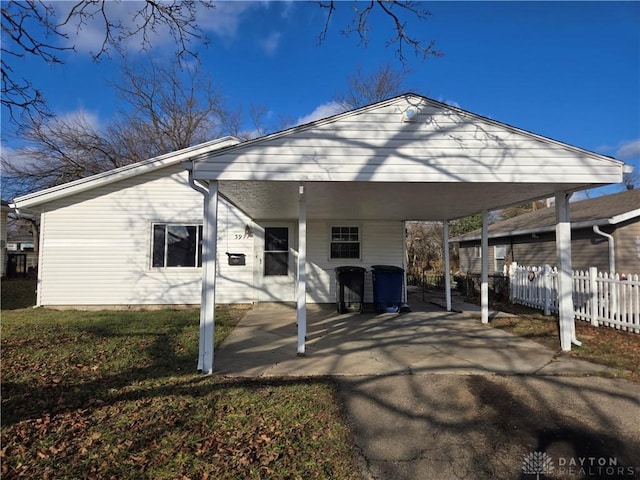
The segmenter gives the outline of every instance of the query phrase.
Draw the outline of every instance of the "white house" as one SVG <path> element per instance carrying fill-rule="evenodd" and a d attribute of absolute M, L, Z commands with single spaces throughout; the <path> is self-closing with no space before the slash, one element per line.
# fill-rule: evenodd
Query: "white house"
<path fill-rule="evenodd" d="M 228 137 L 16 199 L 15 206 L 41 213 L 38 306 L 201 304 L 201 349 L 198 369 L 211 372 L 213 364 L 213 311 L 216 303 L 283 301 L 297 302 L 298 353 L 305 353 L 306 304 L 335 301 L 333 270 L 336 266 L 387 264 L 403 266 L 405 220 L 446 221 L 491 210 L 540 198 L 556 197 L 559 265 L 570 276 L 570 228 L 568 220 L 568 198 L 573 191 L 621 181 L 626 168 L 623 162 L 524 131 L 415 94 L 408 94 L 247 142 Z M 570 277 L 563 279 L 565 305 L 561 315 L 561 341 L 566 350 L 574 339 Z M 483 322 L 488 320 L 488 294 L 483 287 Z M 487 265 L 482 274 L 486 288 Z M 487 248 L 486 227 L 482 247 Z M 370 286 L 364 300 L 371 301 Z"/>

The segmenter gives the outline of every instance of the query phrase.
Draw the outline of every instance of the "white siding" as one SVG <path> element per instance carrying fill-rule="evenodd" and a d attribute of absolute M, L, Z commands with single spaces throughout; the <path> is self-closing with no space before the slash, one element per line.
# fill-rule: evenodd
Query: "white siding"
<path fill-rule="evenodd" d="M 42 214 L 40 306 L 69 305 L 85 306 L 116 305 L 200 304 L 201 295 L 201 268 L 171 268 L 159 269 L 151 267 L 151 223 L 173 223 L 198 224 L 202 222 L 203 196 L 188 185 L 186 173 L 178 165 L 101 187 L 49 203 L 47 211 Z M 370 270 L 371 265 L 380 264 L 402 266 L 403 223 L 398 221 L 338 222 L 316 222 L 308 225 L 308 265 L 309 279 L 307 300 L 311 303 L 335 303 L 335 282 L 334 267 L 342 265 L 360 265 Z M 254 251 L 254 239 L 249 232 L 258 228 L 248 217 L 222 199 L 219 205 L 216 299 L 217 303 L 242 303 L 255 301 L 254 280 L 254 262 L 262 253 Z M 362 258 L 356 261 L 329 259 L 329 227 L 337 224 L 352 224 L 360 226 Z M 246 265 L 229 265 L 227 253 L 245 253 Z M 371 274 L 369 270 L 366 275 L 365 302 L 372 302 Z"/>
<path fill-rule="evenodd" d="M 403 267 L 403 257 L 404 223 L 395 221 L 389 222 L 378 222 L 338 221 L 336 222 L 309 222 L 308 227 L 307 301 L 311 303 L 334 303 L 336 299 L 335 284 L 335 267 L 348 265 L 364 267 L 367 271 L 365 278 L 365 303 L 373 302 L 371 270 L 371 265 L 391 265 Z M 358 225 L 361 229 L 361 260 L 351 260 L 345 259 L 337 260 L 329 258 L 330 229 L 331 225 Z"/>
<path fill-rule="evenodd" d="M 196 177 L 226 180 L 280 180 L 407 182 L 531 182 L 534 177 L 537 182 L 563 183 L 618 182 L 621 174 L 621 164 L 598 155 L 418 97 L 407 96 L 371 108 L 348 113 L 327 121 L 322 121 L 233 148 L 226 152 L 205 157 L 195 163 Z M 417 106 L 419 113 L 414 121 L 404 122 L 402 114 L 409 106 Z"/>
<path fill-rule="evenodd" d="M 202 224 L 203 197 L 188 185 L 187 174 L 180 165 L 176 165 L 101 187 L 49 203 L 42 217 L 42 254 L 40 268 L 41 281 L 40 305 L 100 305 L 199 304 L 201 293 L 201 268 L 151 268 L 151 223 Z M 218 302 L 223 303 L 249 300 L 246 291 L 252 287 L 252 242 L 234 236 L 242 232 L 249 220 L 222 200 L 219 207 L 219 220 L 230 223 L 219 227 Z M 247 266 L 231 266 L 227 264 L 226 248 L 247 252 Z"/>

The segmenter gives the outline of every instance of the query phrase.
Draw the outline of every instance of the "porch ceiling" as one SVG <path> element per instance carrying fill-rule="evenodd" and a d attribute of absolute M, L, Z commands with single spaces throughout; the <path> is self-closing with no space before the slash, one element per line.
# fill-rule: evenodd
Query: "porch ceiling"
<path fill-rule="evenodd" d="M 307 218 L 313 220 L 413 220 L 437 221 L 448 220 L 478 213 L 485 209 L 492 210 L 541 198 L 551 197 L 558 191 L 571 191 L 592 187 L 596 185 L 533 183 L 414 183 L 357 182 L 305 182 L 307 208 Z M 219 181 L 219 192 L 255 220 L 280 219 L 298 219 L 298 196 L 299 182 L 267 181 L 225 181 Z"/>

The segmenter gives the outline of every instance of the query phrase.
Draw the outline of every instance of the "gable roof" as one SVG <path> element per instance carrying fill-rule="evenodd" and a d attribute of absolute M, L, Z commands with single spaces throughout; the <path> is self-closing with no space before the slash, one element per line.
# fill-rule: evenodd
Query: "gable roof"
<path fill-rule="evenodd" d="M 193 167 L 195 178 L 203 180 L 236 180 L 412 182 L 483 182 L 508 181 L 527 183 L 534 177 L 541 177 L 541 182 L 560 183 L 569 178 L 582 183 L 610 183 L 619 180 L 624 164 L 616 159 L 548 138 L 412 93 L 407 93 L 390 99 L 242 143 L 231 148 L 195 159 Z"/>
<path fill-rule="evenodd" d="M 640 216 L 640 190 L 634 189 L 622 192 L 570 203 L 570 218 L 572 228 L 588 228 L 593 226 L 614 225 Z M 554 231 L 556 223 L 555 207 L 547 207 L 491 224 L 488 228 L 488 238 L 496 238 Z M 476 230 L 449 240 L 452 242 L 457 242 L 477 240 L 481 238 L 481 230 Z"/>
<path fill-rule="evenodd" d="M 239 143 L 240 139 L 230 136 L 220 138 L 139 162 L 80 179 L 39 191 L 15 198 L 13 204 L 18 208 L 31 208 L 47 202 L 75 194 L 125 179 L 130 178 L 173 165 L 178 164 L 195 155 L 200 155 L 212 152 Z"/>
<path fill-rule="evenodd" d="M 297 219 L 299 184 L 305 182 L 308 215 L 310 219 L 448 220 L 554 195 L 558 191 L 571 192 L 622 181 L 626 166 L 621 161 L 545 137 L 412 93 L 407 93 L 387 100 L 252 140 L 192 159 L 193 179 L 204 181 L 218 181 L 220 193 L 255 219 L 270 219 L 276 211 L 280 219 Z"/>

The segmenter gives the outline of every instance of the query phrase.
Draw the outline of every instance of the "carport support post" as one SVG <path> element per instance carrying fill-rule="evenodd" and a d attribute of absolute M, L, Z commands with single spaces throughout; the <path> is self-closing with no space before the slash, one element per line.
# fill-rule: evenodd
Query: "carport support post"
<path fill-rule="evenodd" d="M 218 185 L 216 181 L 210 181 L 208 194 L 204 198 L 204 212 L 202 254 L 202 286 L 200 316 L 200 333 L 199 344 L 198 371 L 207 374 L 213 373 L 214 353 L 214 326 L 215 304 L 216 263 L 217 241 Z"/>
<path fill-rule="evenodd" d="M 559 325 L 561 348 L 564 351 L 570 351 L 572 342 L 578 345 L 580 344 L 575 337 L 575 325 L 574 321 L 572 273 L 571 242 L 571 229 L 569 209 L 569 203 L 570 193 L 562 192 L 557 192 L 555 196 L 556 222 L 556 245 L 558 269 L 558 290 L 559 312 Z"/>
<path fill-rule="evenodd" d="M 444 273 L 445 289 L 446 307 L 447 311 L 451 311 L 452 309 L 451 289 L 450 268 L 449 236 L 449 225 L 448 221 L 443 221 L 444 246 L 443 244 L 444 252 Z"/>
<path fill-rule="evenodd" d="M 298 332 L 297 347 L 297 354 L 301 356 L 305 354 L 305 342 L 307 326 L 306 309 L 306 244 L 307 238 L 306 231 L 307 227 L 306 220 L 306 197 L 304 184 L 299 185 L 299 208 L 298 231 L 298 259 L 297 300 L 297 328 Z"/>
<path fill-rule="evenodd" d="M 489 313 L 488 305 L 489 307 L 488 286 L 488 210 L 482 210 L 482 224 L 481 247 L 481 322 L 486 324 L 489 320 Z"/>

